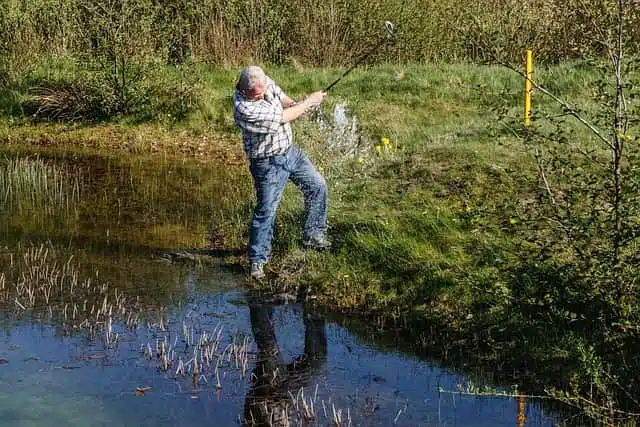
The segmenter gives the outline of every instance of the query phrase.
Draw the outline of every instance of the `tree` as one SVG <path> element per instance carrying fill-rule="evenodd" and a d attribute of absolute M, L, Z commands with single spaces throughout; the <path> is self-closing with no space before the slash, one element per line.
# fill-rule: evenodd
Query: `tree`
<path fill-rule="evenodd" d="M 616 424 L 637 416 L 640 409 L 636 392 L 640 387 L 637 375 L 640 364 L 636 349 L 640 341 L 638 297 L 638 274 L 640 270 L 640 154 L 638 89 L 633 84 L 637 81 L 640 62 L 632 56 L 638 11 L 637 2 L 632 0 L 570 0 L 566 5 L 591 48 L 581 51 L 586 66 L 595 68 L 600 76 L 591 96 L 598 106 L 595 111 L 564 99 L 533 78 L 533 88 L 555 101 L 560 110 L 538 112 L 531 127 L 511 123 L 511 129 L 530 149 L 537 166 L 537 185 L 534 190 L 535 200 L 522 203 L 522 257 L 512 276 L 512 286 L 526 289 L 517 283 L 534 283 L 535 291 L 514 292 L 520 310 L 533 300 L 544 312 L 544 317 L 532 315 L 533 321 L 564 325 L 567 341 L 581 368 L 572 373 L 573 381 L 568 390 L 555 391 L 554 395 L 565 402 L 582 409 L 587 415 L 610 424 Z M 491 40 L 487 36 L 481 46 L 497 62 L 526 77 L 521 68 L 506 61 L 491 48 Z"/>

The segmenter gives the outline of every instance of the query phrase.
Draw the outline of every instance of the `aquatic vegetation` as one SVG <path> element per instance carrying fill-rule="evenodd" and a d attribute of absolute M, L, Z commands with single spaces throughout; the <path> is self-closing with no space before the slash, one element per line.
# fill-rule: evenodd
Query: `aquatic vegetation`
<path fill-rule="evenodd" d="M 17 159 L 0 159 L 0 209 L 16 212 L 38 212 L 49 214 L 58 211 L 70 212 L 75 209 L 75 203 L 80 199 L 80 177 L 72 174 L 66 169 L 54 164 L 50 164 L 37 157 L 25 157 Z"/>
<path fill-rule="evenodd" d="M 114 321 L 131 330 L 135 329 L 142 319 L 142 311 L 137 299 L 130 298 L 117 288 L 101 282 L 94 278 L 81 278 L 78 270 L 73 264 L 72 256 L 62 262 L 53 248 L 42 246 L 27 248 L 21 256 L 16 258 L 11 253 L 9 265 L 0 276 L 0 298 L 5 310 L 11 310 L 15 316 L 34 315 L 43 313 L 50 319 L 58 323 L 62 329 L 71 334 L 81 332 L 92 338 L 103 336 L 107 347 L 118 345 L 119 333 L 114 330 Z"/>
<path fill-rule="evenodd" d="M 251 426 L 264 425 L 283 427 L 290 426 L 321 426 L 330 425 L 334 427 L 352 427 L 353 423 L 350 407 L 346 409 L 336 408 L 336 404 L 331 402 L 331 396 L 327 400 L 319 399 L 318 386 L 316 384 L 313 394 L 305 395 L 305 388 L 302 387 L 294 393 L 288 390 L 289 400 L 277 400 L 267 399 L 259 403 L 255 409 L 260 412 L 251 411 L 245 419 L 240 420 L 243 425 Z"/>
<path fill-rule="evenodd" d="M 158 369 L 177 379 L 187 377 L 191 378 L 191 383 L 194 389 L 201 384 L 208 384 L 210 379 L 215 378 L 215 387 L 219 389 L 223 388 L 220 379 L 220 369 L 233 369 L 238 371 L 243 379 L 247 375 L 249 363 L 249 352 L 251 342 L 249 337 L 236 334 L 225 346 L 226 340 L 222 333 L 224 327 L 221 323 L 210 332 L 204 331 L 196 334 L 193 327 L 188 327 L 184 322 L 181 336 L 175 334 L 171 343 L 172 331 L 166 329 L 161 322 L 153 325 L 148 322 L 147 326 L 150 330 L 157 329 L 166 334 L 161 338 L 157 338 L 155 343 L 142 344 L 140 348 L 140 355 L 150 361 L 155 361 Z M 183 360 L 182 355 L 193 355 L 188 360 Z"/>
<path fill-rule="evenodd" d="M 287 365 L 280 362 L 280 355 L 276 342 L 262 340 L 273 333 L 272 326 L 260 323 L 269 309 L 254 306 L 251 318 L 254 338 L 240 330 L 225 334 L 226 329 L 232 326 L 221 321 L 210 329 L 200 328 L 202 319 L 197 316 L 180 320 L 174 318 L 168 325 L 161 313 L 158 322 L 146 322 L 146 331 L 137 331 L 155 337 L 154 341 L 141 344 L 139 350 L 140 357 L 145 360 L 167 379 L 189 387 L 191 394 L 207 389 L 217 392 L 240 388 L 247 379 L 251 384 L 246 394 L 244 414 L 237 417 L 242 425 L 304 426 L 353 426 L 351 409 L 340 409 L 327 391 L 322 399 L 319 386 L 300 386 L 314 370 L 309 368 L 320 361 L 319 356 L 303 355 Z M 320 332 L 308 325 L 305 334 L 309 332 L 308 340 L 317 339 Z M 324 321 L 317 324 L 324 329 Z"/>

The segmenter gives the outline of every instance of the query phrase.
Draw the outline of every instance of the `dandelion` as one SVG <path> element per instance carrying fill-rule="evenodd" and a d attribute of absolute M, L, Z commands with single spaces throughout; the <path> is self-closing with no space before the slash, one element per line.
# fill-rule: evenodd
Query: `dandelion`
<path fill-rule="evenodd" d="M 382 137 L 381 139 L 381 143 L 385 146 L 388 146 L 390 143 L 390 139 L 386 137 Z"/>
<path fill-rule="evenodd" d="M 375 148 L 378 153 L 380 153 L 382 149 L 383 148 L 379 145 L 376 145 Z"/>
<path fill-rule="evenodd" d="M 518 222 L 516 218 L 510 218 L 510 224 L 514 225 L 518 223 L 516 222 Z"/>

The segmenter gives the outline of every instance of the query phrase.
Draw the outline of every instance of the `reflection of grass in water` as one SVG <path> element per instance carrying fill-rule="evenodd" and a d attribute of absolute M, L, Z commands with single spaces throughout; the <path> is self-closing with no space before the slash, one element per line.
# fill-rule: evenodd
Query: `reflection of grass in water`
<path fill-rule="evenodd" d="M 20 212 L 36 211 L 50 213 L 60 210 L 68 212 L 70 207 L 79 200 L 79 185 L 77 177 L 72 177 L 67 170 L 46 163 L 42 160 L 37 158 L 24 158 L 20 159 L 10 159 L 0 162 L 0 206 L 4 209 L 9 207 Z"/>
<path fill-rule="evenodd" d="M 237 179 L 238 167 L 227 165 L 218 160 L 205 164 L 139 156 L 129 156 L 116 159 L 106 155 L 65 155 L 44 149 L 24 157 L 0 158 L 0 210 L 7 230 L 26 234 L 44 236 L 55 241 L 67 241 L 72 238 L 96 244 L 126 243 L 151 248 L 169 248 L 238 247 L 245 244 L 246 220 L 250 217 L 253 200 L 250 176 Z M 246 168 L 240 170 L 246 176 Z"/>
<path fill-rule="evenodd" d="M 255 358 L 255 352 L 251 350 L 253 339 L 239 331 L 230 335 L 223 332 L 225 325 L 220 322 L 212 331 L 200 330 L 199 322 L 188 324 L 186 318 L 182 323 L 182 331 L 178 330 L 178 322 L 173 322 L 173 330 L 169 327 L 166 314 L 160 313 L 159 322 L 146 324 L 155 341 L 140 346 L 140 356 L 155 364 L 159 373 L 163 373 L 166 377 L 177 381 L 188 380 L 192 388 L 192 393 L 198 394 L 205 386 L 215 390 L 227 389 L 230 385 L 227 374 L 235 372 L 241 377 L 231 381 L 242 382 L 248 375 L 252 382 L 257 380 L 256 372 L 249 372 L 250 361 Z M 303 387 L 285 390 L 273 385 L 281 383 L 283 374 L 278 366 L 272 371 L 257 371 L 261 375 L 269 378 L 269 388 L 274 388 L 271 393 L 264 393 L 265 384 L 257 385 L 260 392 L 247 416 L 238 418 L 243 426 L 265 425 L 282 426 L 319 426 L 330 425 L 338 427 L 349 427 L 353 425 L 350 407 L 342 409 L 337 406 L 329 390 L 327 400 L 319 398 L 319 385 L 312 391 Z M 139 387 L 136 391 L 140 396 L 149 391 L 152 387 Z M 406 409 L 397 412 L 396 421 Z M 226 383 L 220 380 L 227 377 Z M 369 408 L 370 415 L 374 412 Z M 366 406 L 363 413 L 367 412 Z"/>
<path fill-rule="evenodd" d="M 288 391 L 289 400 L 279 402 L 266 400 L 257 405 L 255 409 L 262 413 L 257 420 L 252 411 L 247 419 L 243 420 L 243 424 L 247 426 L 263 425 L 262 420 L 268 420 L 268 425 L 287 426 L 320 426 L 329 425 L 337 427 L 349 427 L 353 426 L 350 407 L 345 410 L 338 408 L 331 401 L 332 397 L 330 395 L 327 401 L 323 400 L 318 401 L 318 386 L 317 383 L 312 394 L 308 393 L 312 390 L 308 389 L 305 397 L 305 388 L 301 387 L 297 392 Z M 394 421 L 394 426 L 401 413 L 401 409 Z"/>
<path fill-rule="evenodd" d="M 217 390 L 222 389 L 220 370 L 236 370 L 240 372 L 242 378 L 246 377 L 249 363 L 250 338 L 237 333 L 228 344 L 222 334 L 224 326 L 220 324 L 211 332 L 204 331 L 197 333 L 195 327 L 188 326 L 183 321 L 182 334 L 182 340 L 178 341 L 179 332 L 175 331 L 169 331 L 163 313 L 159 323 L 148 324 L 149 329 L 154 329 L 156 340 L 154 344 L 150 343 L 141 346 L 140 351 L 141 355 L 150 361 L 155 361 L 159 372 L 164 372 L 176 379 L 186 377 L 190 378 L 194 389 L 201 385 L 212 382 Z M 169 339 L 173 333 L 175 337 L 173 343 Z M 159 337 L 165 335 L 161 341 Z"/>

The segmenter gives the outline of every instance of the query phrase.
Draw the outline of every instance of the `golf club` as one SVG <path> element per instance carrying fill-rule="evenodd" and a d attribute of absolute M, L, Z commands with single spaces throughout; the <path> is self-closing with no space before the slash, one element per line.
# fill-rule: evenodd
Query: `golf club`
<path fill-rule="evenodd" d="M 343 78 L 347 75 L 373 53 L 381 47 L 384 43 L 389 42 L 393 42 L 395 39 L 396 28 L 394 24 L 389 21 L 385 21 L 385 26 L 387 34 L 385 38 L 381 42 L 377 44 L 370 50 L 361 57 L 348 69 L 338 78 L 332 83 L 324 89 L 324 92 L 327 92 L 339 82 Z"/>

